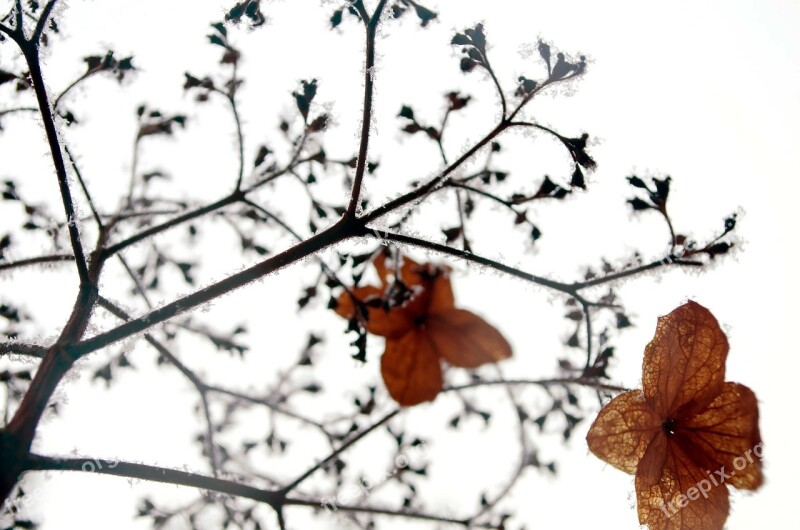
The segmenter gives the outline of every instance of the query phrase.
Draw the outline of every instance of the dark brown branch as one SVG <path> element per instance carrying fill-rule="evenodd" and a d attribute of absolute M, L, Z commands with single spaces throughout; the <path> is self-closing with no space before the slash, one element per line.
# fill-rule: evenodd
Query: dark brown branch
<path fill-rule="evenodd" d="M 567 284 L 525 272 L 505 264 L 478 255 L 441 244 L 401 234 L 367 228 L 363 235 L 381 240 L 392 241 L 422 248 L 463 259 L 470 262 L 477 263 L 525 280 L 576 297 L 580 303 L 588 302 L 577 294 L 581 290 L 639 274 L 651 270 L 673 265 L 688 266 L 703 266 L 701 262 L 682 260 L 673 255 L 663 259 L 616 273 L 586 281 Z"/>
<path fill-rule="evenodd" d="M 293 229 L 280 218 L 256 203 L 248 199 L 245 199 L 245 203 L 255 209 L 261 213 L 266 217 L 274 221 L 289 234 L 293 237 L 298 241 L 302 241 L 303 238 Z"/>
<path fill-rule="evenodd" d="M 5 342 L 0 344 L 0 356 L 9 355 L 9 354 L 22 355 L 39 358 L 42 358 L 46 352 L 46 348 L 38 345 L 21 343 L 19 342 Z"/>
<path fill-rule="evenodd" d="M 89 274 L 86 259 L 80 237 L 80 233 L 75 212 L 74 204 L 69 186 L 66 169 L 54 121 L 53 112 L 48 98 L 40 65 L 38 50 L 38 38 L 41 28 L 37 24 L 37 31 L 34 35 L 34 40 L 19 44 L 27 63 L 43 122 L 56 172 L 63 205 L 66 215 L 70 239 L 81 284 L 86 285 L 90 283 Z M 40 19 L 40 24 L 46 19 L 55 4 L 55 0 L 51 0 L 47 5 Z"/>
<path fill-rule="evenodd" d="M 85 333 L 99 294 L 97 286 L 103 263 L 98 257 L 98 253 L 106 241 L 107 235 L 106 230 L 100 230 L 91 265 L 87 271 L 87 281 L 80 283 L 70 316 L 56 341 L 47 350 L 18 408 L 4 430 L 0 430 L 0 451 L 2 463 L 0 467 L 0 499 L 7 499 L 19 478 L 24 460 L 28 455 L 39 423 L 53 394 L 64 376 L 73 366 L 75 359 L 68 354 L 68 346 L 78 341 Z"/>
<path fill-rule="evenodd" d="M 153 226 L 123 240 L 104 249 L 102 255 L 104 260 L 128 247 L 164 231 L 207 214 L 234 203 L 240 199 L 240 192 L 236 192 L 217 201 L 195 209 Z"/>
<path fill-rule="evenodd" d="M 49 263 L 60 263 L 74 260 L 74 256 L 66 254 L 56 254 L 58 255 L 43 256 L 31 258 L 27 258 L 8 263 L 4 263 L 0 264 L 0 271 L 9 270 L 33 265 Z"/>
<path fill-rule="evenodd" d="M 369 212 L 362 217 L 365 223 L 369 223 L 414 201 L 423 198 L 446 182 L 448 176 L 470 158 L 478 151 L 493 140 L 504 130 L 509 126 L 506 122 L 501 122 L 491 131 L 457 160 L 446 168 L 436 177 L 414 189 L 393 199 Z"/>
<path fill-rule="evenodd" d="M 191 294 L 172 302 L 141 317 L 136 318 L 117 327 L 70 347 L 70 354 L 76 358 L 109 345 L 122 339 L 145 330 L 152 326 L 170 319 L 179 314 L 199 306 L 313 254 L 329 246 L 361 233 L 359 226 L 348 220 L 344 219 L 338 223 L 293 247 L 285 251 Z"/>
<path fill-rule="evenodd" d="M 364 98 L 362 112 L 362 123 L 360 143 L 350 200 L 347 209 L 347 215 L 354 216 L 357 211 L 363 185 L 363 179 L 367 165 L 368 148 L 373 107 L 375 48 L 376 33 L 381 14 L 386 4 L 386 0 L 380 0 L 371 18 L 368 18 L 362 2 L 355 7 L 366 24 L 366 53 Z"/>
<path fill-rule="evenodd" d="M 39 455 L 31 455 L 24 464 L 27 471 L 75 471 L 138 479 L 167 484 L 181 485 L 243 498 L 267 504 L 277 512 L 285 506 L 304 506 L 319 510 L 324 504 L 324 499 L 317 499 L 285 497 L 281 492 L 265 490 L 228 480 L 210 477 L 194 473 L 166 468 L 115 460 L 84 458 L 56 458 Z M 365 506 L 336 504 L 336 508 L 341 511 L 408 518 L 412 519 L 457 524 L 465 527 L 470 524 L 467 520 L 442 517 L 408 510 L 396 510 Z M 473 525 L 478 528 L 497 528 L 489 525 Z"/>
<path fill-rule="evenodd" d="M 528 273 L 493 260 L 468 252 L 441 244 L 405 235 L 389 232 L 367 230 L 365 235 L 385 240 L 414 246 L 431 250 L 463 259 L 467 261 L 490 267 L 497 270 L 539 285 L 572 295 L 576 290 L 573 286 Z"/>
<path fill-rule="evenodd" d="M 269 504 L 274 508 L 280 505 L 284 499 L 280 494 L 231 481 L 183 471 L 141 464 L 103 459 L 75 458 L 60 459 L 38 455 L 31 455 L 25 467 L 31 471 L 45 471 L 49 470 L 94 472 L 101 474 L 140 479 L 155 482 L 187 486 L 231 495 Z"/>
<path fill-rule="evenodd" d="M 42 35 L 46 24 L 55 5 L 57 0 L 50 0 L 46 5 L 43 10 L 36 25 L 34 32 L 30 40 L 30 42 L 38 44 L 38 42 Z"/>
<path fill-rule="evenodd" d="M 489 192 L 485 190 L 466 184 L 456 181 L 450 181 L 446 184 L 450 187 L 464 189 L 465 191 L 479 195 L 500 204 L 518 216 L 522 213 L 516 209 L 513 203 Z M 526 220 L 530 225 L 531 223 L 527 219 Z"/>
<path fill-rule="evenodd" d="M 501 102 L 502 116 L 502 120 L 505 120 L 507 116 L 507 105 L 505 95 L 498 79 L 491 65 L 486 54 L 481 54 L 487 70 L 494 84 L 498 94 Z"/>
<path fill-rule="evenodd" d="M 581 282 L 576 282 L 572 284 L 573 289 L 580 290 L 586 288 L 611 282 L 639 274 L 648 271 L 671 265 L 703 265 L 700 263 L 694 262 L 690 263 L 679 260 L 676 256 L 671 255 L 666 258 L 643 265 L 604 276 Z"/>
<path fill-rule="evenodd" d="M 23 11 L 21 3 L 21 0 L 15 0 L 15 5 L 16 9 L 15 16 L 16 27 L 24 39 L 23 26 Z"/>

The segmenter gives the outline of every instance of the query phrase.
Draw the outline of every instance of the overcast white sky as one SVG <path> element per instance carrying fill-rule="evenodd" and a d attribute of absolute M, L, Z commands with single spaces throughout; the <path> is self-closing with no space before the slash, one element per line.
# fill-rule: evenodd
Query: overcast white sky
<path fill-rule="evenodd" d="M 565 52 L 586 54 L 591 64 L 583 80 L 533 103 L 530 115 L 570 136 L 588 130 L 600 169 L 590 177 L 590 190 L 565 207 L 542 210 L 536 218 L 545 234 L 534 253 L 525 248 L 523 233 L 495 236 L 511 224 L 473 226 L 476 251 L 560 279 L 572 279 L 604 257 L 618 264 L 639 248 L 647 260 L 663 252 L 663 227 L 651 216 L 631 216 L 623 201 L 633 195 L 623 178 L 632 173 L 674 177 L 670 208 L 678 230 L 707 238 L 733 210 L 740 213 L 738 252 L 701 276 L 677 271 L 629 280 L 618 288 L 636 326 L 616 340 L 619 356 L 612 370 L 614 380 L 628 387 L 640 386 L 641 350 L 652 335 L 656 319 L 690 297 L 711 309 L 729 333 L 728 379 L 748 385 L 759 396 L 767 481 L 758 494 L 733 493 L 729 530 L 771 527 L 795 519 L 796 449 L 795 396 L 798 362 L 796 249 L 800 104 L 800 4 L 791 0 L 641 2 L 437 0 L 424 3 L 441 14 L 428 30 L 421 30 L 411 18 L 385 25 L 380 37 L 376 89 L 375 139 L 370 153 L 383 167 L 367 186 L 378 195 L 397 193 L 408 180 L 426 177 L 438 167 L 438 153 L 419 139 L 401 136 L 396 115 L 402 103 L 412 104 L 419 115 L 438 121 L 443 93 L 456 88 L 475 97 L 446 146 L 454 152 L 489 129 L 496 102 L 490 83 L 478 74 L 464 76 L 457 70 L 458 56 L 447 43 L 454 32 L 484 21 L 493 65 L 509 91 L 516 76 L 540 77 L 542 65 L 525 51 L 541 37 Z M 113 48 L 119 57 L 133 54 L 139 73 L 121 89 L 108 79 L 92 79 L 66 102 L 82 124 L 64 131 L 99 202 L 113 206 L 126 183 L 138 103 L 189 114 L 191 128 L 166 146 L 147 146 L 142 164 L 168 168 L 174 179 L 165 192 L 182 194 L 199 203 L 220 197 L 234 181 L 235 155 L 231 119 L 220 101 L 198 108 L 181 89 L 184 70 L 199 76 L 218 71 L 218 50 L 204 42 L 209 23 L 220 20 L 233 1 L 69 1 L 60 23 L 65 37 L 55 37 L 43 70 L 52 91 L 57 91 L 83 71 L 82 57 Z M 334 3 L 305 0 L 265 2 L 268 26 L 254 33 L 235 31 L 231 38 L 244 52 L 242 102 L 249 161 L 263 139 L 277 146 L 276 118 L 292 114 L 291 92 L 299 79 L 320 78 L 319 102 L 331 110 L 335 125 L 325 136 L 326 151 L 348 159 L 355 151 L 361 93 L 362 34 L 351 21 L 339 33 L 326 30 Z M 88 380 L 91 368 L 114 352 L 98 354 L 64 384 L 65 413 L 44 423 L 36 450 L 49 454 L 79 453 L 201 469 L 192 440 L 194 397 L 173 373 L 149 369 L 151 352 L 139 346 L 141 368 L 110 392 Z M 632 478 L 590 456 L 583 440 L 588 420 L 564 447 L 554 432 L 540 442 L 546 455 L 559 459 L 560 473 L 555 479 L 530 472 L 507 501 L 528 528 L 637 528 Z M 564 336 L 560 300 L 497 274 L 486 274 L 456 263 L 455 284 L 460 305 L 482 314 L 508 336 L 516 352 L 505 373 L 536 378 L 553 374 Z M 191 498 L 170 488 L 154 490 L 110 477 L 52 475 L 33 477 L 29 487 L 42 493 L 33 511 L 45 528 L 144 528 L 144 522 L 133 518 L 138 497 L 146 491 Z M 469 509 L 479 491 L 496 487 L 516 450 L 512 424 L 500 414 L 489 431 L 445 432 L 431 444 L 430 460 L 439 460 L 437 490 L 429 492 L 432 508 Z M 293 314 L 295 298 L 314 271 L 288 271 L 214 303 L 207 316 L 222 326 L 249 319 L 254 352 L 280 350 L 295 355 L 307 324 Z M 8 118 L 0 135 L 0 178 L 16 177 L 24 194 L 53 203 L 57 192 L 42 136 L 31 119 Z M 0 277 L 0 299 L 23 300 L 29 313 L 42 316 L 41 335 L 54 335 L 71 305 L 72 268 L 28 271 Z M 519 137 L 508 139 L 502 162 L 521 183 L 546 174 L 563 179 L 571 168 L 555 143 Z M 320 366 L 338 376 L 330 383 L 349 399 L 357 386 L 375 379 L 377 362 L 360 369 L 346 359 L 340 321 L 325 314 L 312 324 L 329 338 Z M 232 384 L 257 385 L 259 374 L 275 377 L 269 355 L 251 355 L 245 363 L 229 364 L 219 373 L 215 359 L 197 367 Z M 457 407 L 441 398 L 434 405 L 410 412 L 401 423 L 417 433 L 445 422 Z M 239 268 L 234 252 L 203 264 L 201 279 L 211 282 Z M 304 523 L 305 511 L 295 511 L 290 526 L 339 529 L 341 521 L 319 518 Z M 0 46 L 0 69 L 20 66 L 8 42 Z M 0 94 L 0 110 L 17 104 L 6 87 Z M 277 203 L 297 226 L 305 226 L 286 201 Z M 382 467 L 378 447 L 364 453 Z M 505 396 L 499 390 L 484 399 L 500 402 Z M 1 210 L 10 227 L 19 218 Z M 283 462 L 290 469 L 302 469 L 304 462 Z M 412 528 L 404 521 L 386 528 Z M 12 2 L 1 0 L 0 13 Z"/>

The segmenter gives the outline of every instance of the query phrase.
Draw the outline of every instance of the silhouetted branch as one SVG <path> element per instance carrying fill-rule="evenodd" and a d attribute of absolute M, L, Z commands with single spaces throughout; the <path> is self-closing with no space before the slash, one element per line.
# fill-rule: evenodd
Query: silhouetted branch
<path fill-rule="evenodd" d="M 12 354 L 13 355 L 21 355 L 39 358 L 42 358 L 46 352 L 46 348 L 42 346 L 31 344 L 27 344 L 19 342 L 4 342 L 0 344 L 0 356 Z"/>
<path fill-rule="evenodd" d="M 88 189 L 76 162 L 68 146 L 65 146 L 65 150 L 68 156 L 79 183 L 90 207 L 93 216 L 100 230 L 104 230 L 104 224 L 96 209 L 95 204 Z"/>
<path fill-rule="evenodd" d="M 314 158 L 313 156 L 291 162 L 288 166 L 271 174 L 267 177 L 262 179 L 245 189 L 237 190 L 225 197 L 209 204 L 186 212 L 174 218 L 146 229 L 104 249 L 102 253 L 104 260 L 130 246 L 167 230 L 221 209 L 244 199 L 246 195 L 264 185 L 289 172 L 294 166 L 306 163 Z"/>
<path fill-rule="evenodd" d="M 43 256 L 30 258 L 26 258 L 7 263 L 0 263 L 0 271 L 4 271 L 40 264 L 65 262 L 74 260 L 74 256 L 66 254 L 57 254 L 55 255 Z"/>
<path fill-rule="evenodd" d="M 584 316 L 586 327 L 586 336 L 587 340 L 586 347 L 586 359 L 585 368 L 588 369 L 591 365 L 593 346 L 592 341 L 593 343 L 592 323 L 590 309 L 590 304 L 583 302 L 581 305 Z"/>
<path fill-rule="evenodd" d="M 437 243 L 401 234 L 376 230 L 374 234 L 370 231 L 364 234 L 378 239 L 400 243 L 423 248 L 463 259 L 467 261 L 486 266 L 533 283 L 571 295 L 575 293 L 576 289 L 570 285 L 525 272 L 515 268 L 475 254 Z"/>
<path fill-rule="evenodd" d="M 88 458 L 55 458 L 32 454 L 24 467 L 30 471 L 74 471 L 91 472 L 108 475 L 145 480 L 159 483 L 180 485 L 222 493 L 265 503 L 274 508 L 285 502 L 283 496 L 278 492 L 269 491 L 231 481 L 179 470 L 128 462 L 104 459 Z"/>
<path fill-rule="evenodd" d="M 47 94 L 41 70 L 38 52 L 38 40 L 47 17 L 55 4 L 55 0 L 51 0 L 45 7 L 35 30 L 33 40 L 25 43 L 19 43 L 29 69 L 31 78 L 42 118 L 56 172 L 63 205 L 66 215 L 70 239 L 81 284 L 90 285 L 90 280 L 85 256 L 80 238 L 80 231 L 78 225 L 60 144 L 53 117 L 53 112 Z"/>
<path fill-rule="evenodd" d="M 123 461 L 92 458 L 57 458 L 31 454 L 24 466 L 29 471 L 75 471 L 108 475 L 144 480 L 154 482 L 187 486 L 247 499 L 266 504 L 276 511 L 280 510 L 285 506 L 303 506 L 319 510 L 324 504 L 324 499 L 316 499 L 287 497 L 280 491 L 265 490 L 228 480 L 206 476 L 190 472 Z M 427 521 L 457 524 L 466 527 L 470 526 L 470 520 L 449 518 L 407 510 L 395 510 L 368 506 L 336 504 L 337 510 L 368 514 L 399 517 Z M 477 528 L 498 528 L 491 525 L 471 525 Z"/>
<path fill-rule="evenodd" d="M 442 392 L 458 391 L 477 387 L 507 385 L 534 386 L 547 387 L 565 385 L 577 385 L 599 390 L 614 392 L 625 392 L 631 390 L 624 387 L 608 384 L 594 379 L 580 378 L 551 378 L 547 379 L 513 379 L 491 380 L 482 380 L 464 384 L 444 388 Z"/>
<path fill-rule="evenodd" d="M 413 190 L 405 193 L 364 214 L 362 218 L 365 223 L 369 223 L 390 213 L 416 200 L 423 198 L 443 184 L 447 178 L 452 173 L 465 162 L 470 159 L 473 155 L 493 140 L 503 131 L 509 126 L 505 123 L 502 123 L 497 126 L 469 149 L 460 157 L 441 172 L 438 176 L 419 186 Z"/>
<path fill-rule="evenodd" d="M 50 0 L 45 6 L 38 20 L 33 34 L 30 40 L 33 43 L 38 43 L 39 39 L 40 39 L 45 28 L 45 26 L 55 5 L 57 0 Z"/>
<path fill-rule="evenodd" d="M 145 332 L 144 339 L 152 346 L 166 359 L 182 373 L 192 384 L 200 395 L 202 409 L 206 422 L 206 447 L 214 477 L 217 477 L 219 473 L 219 467 L 216 448 L 214 440 L 214 430 L 207 397 L 207 387 L 194 372 L 187 367 L 167 348 L 159 341 L 154 338 L 151 334 Z M 99 299 L 99 305 L 107 310 L 119 319 L 126 321 L 130 320 L 130 316 L 121 308 L 116 304 L 109 300 L 101 296 Z"/>
<path fill-rule="evenodd" d="M 359 441 L 364 437 L 382 425 L 383 425 L 400 412 L 399 410 L 395 410 L 383 416 L 379 421 L 374 423 L 365 429 L 347 439 L 343 444 L 332 452 L 326 457 L 301 475 L 280 491 L 287 493 L 293 490 L 305 480 L 334 459 L 340 454 Z"/>
<path fill-rule="evenodd" d="M 39 108 L 33 107 L 20 107 L 18 108 L 13 108 L 0 111 L 0 117 L 11 114 L 19 112 L 37 112 Z"/>
<path fill-rule="evenodd" d="M 352 216 L 356 214 L 360 199 L 364 174 L 366 169 L 373 107 L 373 99 L 375 68 L 375 39 L 378 25 L 383 10 L 386 4 L 386 0 L 380 0 L 371 18 L 369 18 L 362 2 L 355 5 L 366 25 L 366 49 L 364 97 L 362 109 L 362 123 L 360 143 L 351 195 L 346 214 Z"/>
<path fill-rule="evenodd" d="M 76 344 L 70 348 L 70 354 L 77 358 L 104 347 L 170 319 L 179 314 L 192 309 L 243 286 L 277 270 L 313 254 L 329 246 L 356 235 L 353 224 L 346 222 L 339 222 L 328 229 L 315 235 L 299 244 L 242 271 L 170 303 L 143 316 L 134 319 L 117 327 Z"/>

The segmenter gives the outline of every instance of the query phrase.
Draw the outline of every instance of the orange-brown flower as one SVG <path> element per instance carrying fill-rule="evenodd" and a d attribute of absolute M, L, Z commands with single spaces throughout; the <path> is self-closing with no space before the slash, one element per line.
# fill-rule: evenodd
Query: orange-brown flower
<path fill-rule="evenodd" d="M 643 364 L 643 389 L 627 392 L 616 397 L 602 409 L 587 435 L 588 448 L 599 458 L 628 473 L 634 474 L 639 520 L 653 530 L 721 530 L 729 512 L 728 485 L 753 491 L 762 484 L 761 461 L 762 445 L 758 425 L 758 410 L 756 397 L 750 389 L 738 383 L 724 382 L 728 342 L 717 321 L 707 309 L 692 301 L 659 318 L 654 339 L 646 346 Z"/>
<path fill-rule="evenodd" d="M 511 348 L 507 341 L 495 328 L 473 313 L 454 307 L 454 298 L 448 270 L 428 264 L 421 265 L 404 256 L 397 267 L 382 252 L 373 262 L 382 285 L 358 287 L 339 295 L 336 312 L 347 319 L 358 317 L 368 332 L 386 338 L 385 350 L 381 359 L 381 374 L 389 393 L 400 405 L 410 406 L 434 399 L 443 388 L 442 360 L 453 366 L 471 368 L 511 357 Z"/>

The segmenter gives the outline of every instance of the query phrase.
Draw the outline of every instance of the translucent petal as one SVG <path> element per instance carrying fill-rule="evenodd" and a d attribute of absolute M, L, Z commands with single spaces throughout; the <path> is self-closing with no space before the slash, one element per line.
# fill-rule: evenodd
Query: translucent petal
<path fill-rule="evenodd" d="M 721 391 L 724 380 L 726 359 L 728 351 L 728 342 L 717 321 L 707 309 L 691 301 L 659 318 L 654 339 L 646 346 L 643 367 L 643 389 L 646 398 L 654 401 L 654 408 L 657 414 L 664 419 L 679 416 L 688 417 L 705 408 Z"/>
<path fill-rule="evenodd" d="M 641 390 L 634 390 L 615 397 L 601 410 L 588 432 L 587 441 L 590 451 L 602 460 L 623 471 L 633 474 L 646 451 L 648 445 L 661 428 L 661 422 L 648 405 Z"/>
<path fill-rule="evenodd" d="M 510 357 L 512 353 L 510 345 L 497 329 L 478 316 L 468 311 L 455 308 L 440 312 L 429 315 L 425 321 L 424 331 L 428 335 L 438 354 L 453 366 L 468 368 L 474 368 L 487 363 L 496 362 Z"/>
<path fill-rule="evenodd" d="M 431 288 L 430 299 L 427 312 L 431 314 L 447 311 L 454 307 L 454 296 L 448 272 L 443 271 L 435 277 Z"/>
<path fill-rule="evenodd" d="M 385 384 L 392 398 L 402 406 L 411 406 L 427 401 L 431 401 L 436 397 L 443 387 L 443 378 L 439 357 L 425 333 L 417 329 L 413 329 L 398 339 L 387 339 L 384 353 L 381 359 L 381 373 Z"/>
<path fill-rule="evenodd" d="M 730 474 L 727 483 L 738 488 L 749 489 L 756 489 L 762 484 L 761 459 L 762 446 L 758 424 L 758 407 L 755 395 L 747 386 L 729 382 L 724 384 L 722 393 L 698 415 L 680 424 L 679 431 L 684 432 L 694 445 L 704 450 L 714 462 L 712 471 L 724 468 L 726 474 Z"/>
<path fill-rule="evenodd" d="M 638 467 L 635 480 L 637 497 L 637 506 L 640 524 L 647 525 L 650 530 L 721 530 L 729 512 L 729 503 L 727 486 L 723 483 L 715 482 L 685 454 L 679 445 L 671 441 L 664 432 L 660 430 L 649 445 Z"/>

